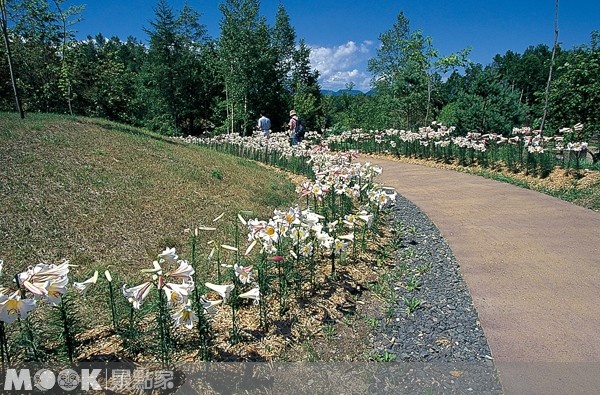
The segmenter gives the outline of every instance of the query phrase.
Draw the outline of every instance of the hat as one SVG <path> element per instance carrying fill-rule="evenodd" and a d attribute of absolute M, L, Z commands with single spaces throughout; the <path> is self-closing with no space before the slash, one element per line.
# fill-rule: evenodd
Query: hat
<path fill-rule="evenodd" d="M 291 110 L 289 114 L 291 116 L 292 116 L 296 115 L 296 111 L 295 110 Z"/>

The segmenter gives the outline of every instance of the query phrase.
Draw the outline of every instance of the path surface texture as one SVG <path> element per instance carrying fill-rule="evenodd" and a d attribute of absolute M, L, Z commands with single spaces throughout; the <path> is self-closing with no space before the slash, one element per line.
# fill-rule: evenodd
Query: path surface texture
<path fill-rule="evenodd" d="M 448 242 L 460 266 L 462 274 L 468 286 L 491 350 L 504 392 L 509 395 L 534 394 L 600 394 L 600 213 L 530 190 L 468 174 L 376 158 L 360 157 L 360 162 L 368 162 L 381 166 L 384 172 L 377 180 L 385 186 L 393 187 L 427 214 Z"/>

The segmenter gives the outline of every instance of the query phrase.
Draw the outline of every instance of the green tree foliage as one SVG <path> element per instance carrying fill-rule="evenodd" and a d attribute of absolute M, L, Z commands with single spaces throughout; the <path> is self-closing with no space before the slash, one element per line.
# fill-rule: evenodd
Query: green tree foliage
<path fill-rule="evenodd" d="M 72 71 L 70 77 L 72 107 L 75 113 L 104 118 L 134 124 L 139 124 L 135 116 L 140 113 L 135 107 L 136 90 L 135 86 L 136 76 L 139 71 L 139 63 L 145 59 L 145 47 L 139 42 L 132 38 L 123 44 L 116 36 L 109 39 L 99 34 L 95 38 L 89 37 L 84 41 L 74 43 L 67 48 L 68 55 Z"/>
<path fill-rule="evenodd" d="M 393 128 L 414 129 L 436 120 L 457 128 L 458 132 L 495 132 L 508 134 L 514 126 L 540 126 L 552 53 L 547 45 L 531 45 L 522 53 L 510 51 L 494 57 L 489 66 L 468 64 L 468 49 L 442 58 L 422 30 L 411 30 L 408 19 L 401 11 L 392 27 L 380 35 L 381 44 L 374 58 L 369 61 L 373 90 L 368 94 L 352 95 L 352 83 L 342 95 L 321 97 L 317 71 L 310 66 L 310 47 L 302 40 L 298 41 L 290 18 L 283 5 L 279 5 L 273 26 L 267 25 L 266 18 L 259 15 L 259 0 L 222 0 L 220 7 L 222 14 L 220 37 L 214 41 L 200 22 L 201 14 L 186 3 L 180 11 L 172 10 L 167 0 L 158 0 L 154 18 L 147 29 L 148 43 L 129 36 L 125 42 L 117 37 L 98 36 L 75 42 L 73 29 L 83 9 L 63 0 L 2 0 L 2 25 L 6 40 L 0 48 L 0 110 L 14 111 L 16 90 L 26 111 L 62 112 L 101 117 L 142 126 L 167 134 L 199 134 L 206 131 L 224 131 L 248 134 L 253 130 L 261 109 L 271 118 L 273 130 L 284 130 L 290 109 L 294 108 L 310 129 L 334 128 L 342 131 L 359 127 L 365 130 Z M 597 134 L 600 129 L 599 101 L 600 85 L 599 33 L 593 32 L 591 44 L 568 50 L 557 48 L 549 94 L 549 110 L 546 121 L 549 132 L 580 122 L 584 124 L 583 140 Z"/>
<path fill-rule="evenodd" d="M 292 86 L 293 106 L 305 124 L 305 127 L 312 128 L 318 128 L 321 124 L 321 101 L 320 88 L 318 84 L 318 79 L 319 75 L 317 70 L 312 70 L 310 66 L 310 48 L 305 44 L 304 40 L 300 40 L 299 48 L 293 53 L 292 78 Z"/>
<path fill-rule="evenodd" d="M 295 33 L 290 23 L 289 17 L 282 4 L 278 8 L 275 25 L 272 29 L 267 26 L 265 19 L 258 16 L 259 4 L 257 0 L 226 0 L 220 7 L 223 17 L 221 24 L 221 36 L 219 41 L 220 71 L 225 85 L 227 114 L 226 131 L 249 134 L 254 127 L 260 111 L 265 110 L 272 120 L 273 129 L 280 130 L 287 121 L 287 113 L 293 106 L 310 128 L 318 125 L 320 106 L 320 89 L 318 85 L 318 73 L 310 68 L 310 49 L 302 40 L 296 49 L 295 44 Z"/>
<path fill-rule="evenodd" d="M 13 65 L 13 58 L 11 48 L 11 42 L 8 31 L 8 14 L 5 0 L 0 0 L 0 28 L 1 28 L 4 45 L 5 57 L 2 58 L 6 60 L 6 65 L 7 67 L 2 70 L 7 70 L 10 79 L 10 83 L 17 110 L 19 113 L 22 120 L 24 117 L 24 111 L 21 102 L 20 94 L 16 79 L 16 74 Z M 0 85 L 0 93 L 2 93 L 1 98 L 7 97 L 10 95 L 4 93 L 9 91 L 8 85 Z M 1 106 L 7 105 L 0 102 Z"/>
<path fill-rule="evenodd" d="M 380 99 L 387 117 L 387 121 L 390 126 L 398 128 L 410 128 L 424 125 L 430 122 L 437 112 L 434 106 L 436 103 L 441 107 L 437 99 L 441 78 L 439 73 L 445 73 L 454 68 L 468 64 L 467 57 L 470 50 L 465 50 L 442 58 L 433 46 L 431 38 L 423 35 L 421 30 L 411 32 L 408 18 L 401 11 L 392 28 L 380 35 L 381 46 L 377 51 L 376 57 L 369 61 L 369 69 L 373 75 L 373 84 Z"/>
<path fill-rule="evenodd" d="M 570 127 L 577 123 L 584 124 L 583 135 L 579 137 L 584 140 L 592 136 L 600 136 L 600 106 L 596 103 L 600 103 L 600 32 L 595 30 L 592 34 L 591 44 L 582 46 L 566 53 L 561 56 L 561 64 L 556 71 L 556 77 L 552 82 L 550 92 L 550 104 L 548 124 L 550 132 L 565 127 Z"/>
<path fill-rule="evenodd" d="M 258 84 L 256 75 L 264 71 L 262 67 L 263 61 L 268 61 L 260 55 L 268 53 L 268 39 L 266 35 L 267 30 L 264 18 L 259 17 L 259 2 L 255 0 L 227 0 L 219 6 L 223 16 L 221 23 L 221 35 L 219 43 L 220 71 L 225 84 L 227 113 L 227 131 L 248 134 L 253 127 L 256 109 L 251 106 L 252 94 L 258 94 L 261 90 Z"/>
<path fill-rule="evenodd" d="M 18 71 L 18 85 L 21 93 L 24 110 L 39 111 L 65 111 L 69 102 L 64 98 L 65 86 L 64 82 L 68 80 L 71 71 L 63 61 L 66 47 L 73 40 L 73 33 L 70 29 L 71 24 L 75 23 L 82 8 L 74 6 L 63 7 L 64 0 L 58 0 L 50 2 L 42 0 L 14 0 L 6 3 L 9 18 L 14 23 L 8 28 L 11 39 L 12 49 L 15 67 Z"/>
<path fill-rule="evenodd" d="M 454 91 L 454 97 L 442 110 L 439 116 L 439 120 L 446 125 L 456 126 L 459 133 L 464 134 L 468 132 L 478 132 L 482 133 L 493 132 L 508 135 L 514 126 L 523 124 L 526 111 L 526 106 L 519 101 L 520 93 L 514 90 L 504 82 L 498 72 L 492 68 L 488 67 L 484 69 L 481 64 L 468 66 L 464 77 L 458 85 L 456 74 L 452 80 L 457 86 Z"/>
<path fill-rule="evenodd" d="M 526 122 L 531 125 L 538 123 L 542 115 L 543 105 L 543 97 L 539 93 L 544 91 L 547 82 L 552 51 L 545 45 L 541 45 L 534 46 L 529 46 L 523 54 L 516 53 L 512 51 L 507 51 L 503 56 L 499 55 L 494 56 L 491 66 L 492 69 L 497 70 L 502 80 L 513 90 L 518 92 L 520 102 L 526 105 L 530 111 L 527 117 Z"/>
<path fill-rule="evenodd" d="M 142 123 L 151 129 L 166 134 L 196 134 L 207 129 L 211 128 L 215 106 L 213 102 L 214 96 L 218 97 L 217 88 L 219 81 L 214 71 L 215 57 L 214 44 L 207 35 L 205 27 L 199 21 L 201 15 L 186 4 L 177 15 L 165 0 L 160 0 L 155 8 L 155 19 L 150 22 L 150 28 L 146 30 L 150 41 L 146 57 L 141 67 L 137 84 L 137 94 L 136 107 L 140 107 L 144 115 Z"/>
<path fill-rule="evenodd" d="M 293 28 L 288 14 L 284 7 L 281 3 L 278 8 L 274 25 L 270 33 L 271 41 L 271 45 L 275 58 L 274 77 L 271 81 L 272 85 L 269 92 L 265 92 L 264 102 L 262 104 L 262 109 L 266 111 L 270 118 L 272 123 L 273 129 L 277 130 L 288 121 L 288 113 L 286 110 L 293 107 L 292 90 L 292 78 L 291 74 L 293 63 L 293 56 L 295 52 L 296 33 Z"/>

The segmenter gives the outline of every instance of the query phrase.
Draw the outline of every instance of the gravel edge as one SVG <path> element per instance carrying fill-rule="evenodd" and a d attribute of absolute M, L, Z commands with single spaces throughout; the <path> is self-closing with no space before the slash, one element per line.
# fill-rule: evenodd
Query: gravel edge
<path fill-rule="evenodd" d="M 500 394 L 502 390 L 494 364 L 490 349 L 467 286 L 460 272 L 460 266 L 447 243 L 437 228 L 425 213 L 401 195 L 397 195 L 395 204 L 391 209 L 390 219 L 396 232 L 401 232 L 401 246 L 396 252 L 396 266 L 402 265 L 407 274 L 393 284 L 397 297 L 393 309 L 393 314 L 386 313 L 392 319 L 384 319 L 373 339 L 373 343 L 379 355 L 387 353 L 394 355 L 396 362 L 403 362 L 425 375 L 419 382 L 431 382 L 428 372 L 435 371 L 435 380 L 440 386 L 432 387 L 447 393 L 473 393 Z M 419 308 L 409 314 L 404 298 L 409 300 L 413 297 L 423 302 Z M 407 279 L 414 276 L 419 280 L 420 288 L 408 290 Z"/>

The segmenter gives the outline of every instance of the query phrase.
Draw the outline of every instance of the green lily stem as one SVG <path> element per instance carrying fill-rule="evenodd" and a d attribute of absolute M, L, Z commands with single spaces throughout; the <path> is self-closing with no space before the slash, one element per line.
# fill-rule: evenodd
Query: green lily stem
<path fill-rule="evenodd" d="M 117 317 L 115 301 L 114 294 L 114 289 L 111 281 L 108 282 L 109 292 L 109 300 L 111 311 L 113 329 L 116 333 L 117 329 Z"/>
<path fill-rule="evenodd" d="M 158 308 L 159 312 L 158 317 L 158 322 L 160 338 L 161 364 L 166 368 L 169 364 L 170 360 L 169 355 L 170 345 L 169 326 L 167 304 L 166 297 L 162 289 L 159 289 L 159 302 Z"/>
<path fill-rule="evenodd" d="M 8 345 L 6 335 L 4 322 L 0 321 L 0 354 L 2 366 L 4 369 L 6 366 L 10 366 L 11 362 L 10 361 L 10 355 L 8 349 Z"/>
<path fill-rule="evenodd" d="M 69 319 L 65 302 L 62 298 L 58 306 L 61 315 L 61 319 L 63 324 L 63 334 L 69 360 L 72 365 L 75 351 L 75 346 L 74 341 L 73 334 L 70 329 Z"/>
<path fill-rule="evenodd" d="M 38 352 L 33 332 L 30 325 L 29 316 L 22 321 L 19 318 L 20 325 L 22 330 L 25 329 L 25 334 L 29 343 L 31 352 L 36 359 L 38 358 Z M 16 286 L 20 289 L 21 299 L 26 299 L 26 293 L 25 289 L 21 287 L 21 282 L 20 284 L 18 273 L 15 277 Z"/>

